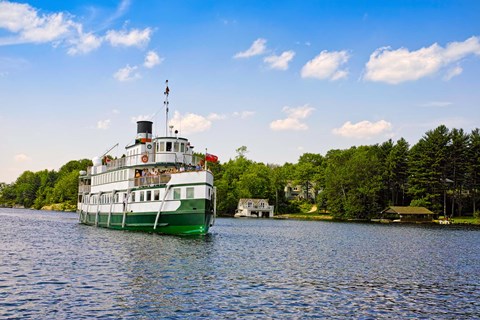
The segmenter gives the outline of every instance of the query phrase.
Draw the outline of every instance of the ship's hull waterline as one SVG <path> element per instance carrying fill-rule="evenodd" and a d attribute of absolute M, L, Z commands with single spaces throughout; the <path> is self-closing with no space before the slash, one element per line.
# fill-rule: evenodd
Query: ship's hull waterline
<path fill-rule="evenodd" d="M 84 211 L 79 212 L 79 219 L 82 224 L 101 227 L 118 230 L 137 231 L 165 234 L 180 235 L 204 235 L 208 233 L 210 227 L 213 223 L 214 213 L 212 212 L 192 210 L 188 211 L 163 212 L 158 216 L 158 220 L 155 229 L 155 221 L 157 218 L 157 212 L 132 212 L 120 213 L 118 212 L 109 214 L 105 212 L 93 213 L 88 213 Z"/>

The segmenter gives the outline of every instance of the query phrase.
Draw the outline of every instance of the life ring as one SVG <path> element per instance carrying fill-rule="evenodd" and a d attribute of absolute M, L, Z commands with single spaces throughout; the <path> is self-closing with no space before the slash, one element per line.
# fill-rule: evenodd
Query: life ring
<path fill-rule="evenodd" d="M 147 163 L 148 161 L 148 156 L 149 155 L 145 154 L 141 157 L 141 161 L 144 163 Z"/>

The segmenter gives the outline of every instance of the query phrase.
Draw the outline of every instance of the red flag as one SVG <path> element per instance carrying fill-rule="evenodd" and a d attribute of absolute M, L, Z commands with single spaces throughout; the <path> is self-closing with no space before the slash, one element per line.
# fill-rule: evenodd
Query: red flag
<path fill-rule="evenodd" d="M 205 160 L 211 162 L 215 163 L 216 162 L 218 161 L 218 157 L 217 156 L 212 154 L 206 153 L 206 155 Z"/>

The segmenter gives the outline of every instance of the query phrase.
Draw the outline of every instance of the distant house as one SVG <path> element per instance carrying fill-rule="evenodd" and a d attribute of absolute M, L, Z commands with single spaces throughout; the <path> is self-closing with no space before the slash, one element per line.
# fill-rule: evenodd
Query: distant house
<path fill-rule="evenodd" d="M 435 215 L 434 213 L 426 208 L 422 207 L 398 206 L 391 206 L 381 212 L 383 216 L 388 216 L 399 219 L 401 223 L 402 222 L 432 222 Z"/>
<path fill-rule="evenodd" d="M 274 206 L 269 204 L 267 199 L 240 199 L 235 213 L 235 217 L 266 217 L 268 218 L 273 217 L 274 210 Z"/>
<path fill-rule="evenodd" d="M 295 185 L 290 182 L 284 187 L 285 197 L 288 200 L 298 199 L 296 200 L 305 199 L 313 199 L 313 201 L 316 197 L 315 184 L 311 182 L 308 182 L 304 185 Z"/>

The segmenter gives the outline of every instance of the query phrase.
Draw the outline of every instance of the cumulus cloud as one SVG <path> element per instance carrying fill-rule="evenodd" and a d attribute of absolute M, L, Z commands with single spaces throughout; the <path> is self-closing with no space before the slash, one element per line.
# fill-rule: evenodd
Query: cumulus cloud
<path fill-rule="evenodd" d="M 362 139 L 364 138 L 368 138 L 389 132 L 392 127 L 391 123 L 384 120 L 381 120 L 373 123 L 369 121 L 362 121 L 354 124 L 348 121 L 341 126 L 343 127 L 333 129 L 332 132 L 337 135 L 345 137 Z"/>
<path fill-rule="evenodd" d="M 127 66 L 118 70 L 113 76 L 116 80 L 121 81 L 119 82 L 132 81 L 138 79 L 142 76 L 137 72 L 138 67 L 136 66 L 130 67 L 132 66 L 127 65 Z"/>
<path fill-rule="evenodd" d="M 295 55 L 295 51 L 284 51 L 280 56 L 272 55 L 264 58 L 264 62 L 268 64 L 271 69 L 286 70 L 288 69 L 288 65 Z"/>
<path fill-rule="evenodd" d="M 147 52 L 144 63 L 144 66 L 147 68 L 152 68 L 157 65 L 161 63 L 164 59 L 159 57 L 157 53 L 154 51 L 151 51 Z"/>
<path fill-rule="evenodd" d="M 87 33 L 79 32 L 79 37 L 74 39 L 70 40 L 72 47 L 69 48 L 67 52 L 70 55 L 86 54 L 96 49 L 100 46 L 102 42 L 102 38 L 96 36 L 92 33 Z"/>
<path fill-rule="evenodd" d="M 17 154 L 14 156 L 14 160 L 17 162 L 24 162 L 31 161 L 31 158 L 25 154 L 21 153 L 19 154 Z"/>
<path fill-rule="evenodd" d="M 233 58 L 247 58 L 258 55 L 264 54 L 266 51 L 266 40 L 262 38 L 258 38 L 260 39 L 255 40 L 249 49 L 245 50 L 247 51 L 239 52 L 233 56 L 235 57 Z"/>
<path fill-rule="evenodd" d="M 131 120 L 132 123 L 137 123 L 139 121 L 151 121 L 152 118 L 153 120 L 154 114 L 150 115 L 140 115 L 132 117 Z"/>
<path fill-rule="evenodd" d="M 470 55 L 480 56 L 480 42 L 478 37 L 474 36 L 464 41 L 448 43 L 446 47 L 444 48 L 435 43 L 430 46 L 413 51 L 403 48 L 393 50 L 389 47 L 379 48 L 372 53 L 368 62 L 367 61 L 364 77 L 365 80 L 377 82 L 385 82 L 391 84 L 396 84 L 404 82 L 417 80 L 427 76 L 433 75 L 443 69 L 449 69 L 444 79 L 447 80 L 462 73 L 462 68 L 458 66 L 451 68 L 451 65 Z"/>
<path fill-rule="evenodd" d="M 106 130 L 110 127 L 111 120 L 109 119 L 105 119 L 107 120 L 101 120 L 97 122 L 97 129 Z"/>
<path fill-rule="evenodd" d="M 308 104 L 303 106 L 292 108 L 286 106 L 281 110 L 287 114 L 287 118 L 283 119 L 276 120 L 270 123 L 270 128 L 275 131 L 286 130 L 307 130 L 308 126 L 301 121 L 308 117 L 315 109 L 311 107 Z"/>
<path fill-rule="evenodd" d="M 234 117 L 238 117 L 242 119 L 246 119 L 256 114 L 255 113 L 254 111 L 242 111 L 240 112 L 234 112 L 233 115 Z"/>
<path fill-rule="evenodd" d="M 174 117 L 169 121 L 169 125 L 173 125 L 175 129 L 178 129 L 181 133 L 186 134 L 201 132 L 209 130 L 212 124 L 212 120 L 208 119 L 209 118 L 197 114 L 191 113 L 187 113 L 183 115 L 179 112 L 175 110 Z"/>
<path fill-rule="evenodd" d="M 112 30 L 107 31 L 105 38 L 105 40 L 109 42 L 112 46 L 127 46 L 125 47 L 133 46 L 142 47 L 149 43 L 152 30 L 151 28 L 146 28 L 142 30 L 138 29 L 133 29 L 129 31 L 123 30 L 120 31 Z"/>
<path fill-rule="evenodd" d="M 5 45 L 12 45 L 24 43 L 33 43 L 37 44 L 46 43 L 50 43 L 55 47 L 61 45 L 67 48 L 67 53 L 70 55 L 86 54 L 98 48 L 105 41 L 109 43 L 113 46 L 131 46 L 142 47 L 146 45 L 150 40 L 152 29 L 146 28 L 142 30 L 138 29 L 115 31 L 117 30 L 109 30 L 105 36 L 83 31 L 83 25 L 75 21 L 73 16 L 66 12 L 41 13 L 39 10 L 27 4 L 4 1 L 0 1 L 0 30 L 3 29 L 7 31 L 6 35 L 0 38 L 0 46 Z M 121 15 L 129 8 L 130 0 L 123 0 L 118 9 L 116 15 Z"/>
<path fill-rule="evenodd" d="M 15 3 L 7 1 L 0 1 L 0 28 L 6 29 L 18 36 L 12 43 L 16 42 L 20 43 L 24 42 L 43 43 L 61 39 L 71 32 L 75 25 L 68 15 L 61 12 L 49 14 L 44 14 L 40 15 L 36 9 L 27 4 Z"/>
<path fill-rule="evenodd" d="M 302 68 L 301 73 L 302 78 L 328 79 L 333 81 L 348 77 L 348 71 L 345 69 L 341 69 L 342 66 L 347 63 L 350 58 L 346 50 L 341 51 L 337 51 L 329 52 L 325 50 L 318 55 L 313 59 L 307 62 Z"/>

